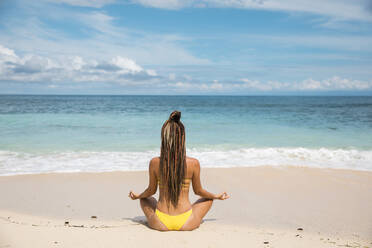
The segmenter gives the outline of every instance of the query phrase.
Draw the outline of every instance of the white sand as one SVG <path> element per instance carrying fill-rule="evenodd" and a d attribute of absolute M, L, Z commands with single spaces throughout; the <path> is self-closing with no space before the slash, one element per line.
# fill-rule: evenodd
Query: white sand
<path fill-rule="evenodd" d="M 0 248 L 7 247 L 141 247 L 149 246 L 154 247 L 250 247 L 372 247 L 372 172 L 324 169 L 314 169 L 299 167 L 258 167 L 252 168 L 202 169 L 202 180 L 204 188 L 213 192 L 228 191 L 232 197 L 225 201 L 215 201 L 200 228 L 191 232 L 160 232 L 149 229 L 145 224 L 145 219 L 137 201 L 130 200 L 127 195 L 130 188 L 139 193 L 148 185 L 147 172 L 80 173 L 9 176 L 0 177 Z M 98 219 L 91 219 L 92 214 Z M 193 200 L 198 199 L 192 195 Z"/>

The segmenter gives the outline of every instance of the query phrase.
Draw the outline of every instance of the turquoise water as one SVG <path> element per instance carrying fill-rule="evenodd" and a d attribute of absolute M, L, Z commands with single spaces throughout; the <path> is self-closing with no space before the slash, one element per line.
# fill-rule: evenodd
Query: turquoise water
<path fill-rule="evenodd" d="M 344 97 L 246 96 L 51 96 L 30 96 L 0 95 L 0 174 L 36 173 L 58 171 L 98 171 L 146 169 L 148 159 L 159 154 L 161 126 L 175 108 L 182 112 L 182 120 L 186 128 L 186 139 L 189 155 L 199 158 L 203 166 L 210 167 L 250 166 L 263 165 L 294 165 L 372 170 L 372 97 Z"/>

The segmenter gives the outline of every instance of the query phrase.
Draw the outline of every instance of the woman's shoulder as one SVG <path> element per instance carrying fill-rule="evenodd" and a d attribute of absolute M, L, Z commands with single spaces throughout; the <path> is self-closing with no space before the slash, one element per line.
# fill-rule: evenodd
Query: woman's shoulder
<path fill-rule="evenodd" d="M 153 164 L 159 164 L 160 160 L 160 157 L 153 157 L 150 161 L 150 165 Z"/>
<path fill-rule="evenodd" d="M 160 156 L 156 156 L 158 157 L 154 157 L 150 160 L 153 161 L 160 161 Z"/>
<path fill-rule="evenodd" d="M 187 155 L 186 159 L 186 163 L 189 165 L 194 166 L 198 166 L 199 164 L 199 163 L 198 159 L 192 157 L 188 157 Z"/>
<path fill-rule="evenodd" d="M 155 157 L 151 159 L 149 165 L 150 171 L 151 169 L 153 170 L 157 170 L 159 168 L 160 162 L 160 157 Z"/>
<path fill-rule="evenodd" d="M 160 157 L 155 157 L 151 159 L 149 165 L 149 171 L 155 173 L 155 175 L 156 175 L 159 169 L 160 163 Z"/>

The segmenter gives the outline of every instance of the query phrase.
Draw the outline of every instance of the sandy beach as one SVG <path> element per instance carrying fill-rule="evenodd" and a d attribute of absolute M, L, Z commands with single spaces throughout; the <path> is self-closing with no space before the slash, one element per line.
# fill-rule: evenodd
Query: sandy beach
<path fill-rule="evenodd" d="M 372 248 L 372 0 L 100 0 L 0 0 L 0 248 L 256 248 Z M 152 227 L 158 229 L 196 229 L 192 231 L 157 231 L 149 227 L 139 199 L 153 193 L 157 182 L 161 188 L 161 202 L 155 216 L 151 216 L 152 198 L 142 202 Z M 188 187 L 191 204 L 199 202 L 191 212 L 186 197 Z M 167 201 L 179 205 L 166 211 Z M 200 196 L 225 200 L 204 201 Z M 149 167 L 151 167 L 151 185 L 149 189 Z M 157 191 L 152 197 L 160 198 Z"/>
<path fill-rule="evenodd" d="M 300 167 L 264 167 L 213 169 L 202 169 L 202 185 L 211 192 L 228 191 L 232 197 L 226 201 L 216 201 L 198 230 L 190 232 L 160 232 L 149 229 L 139 206 L 139 202 L 130 200 L 127 196 L 129 189 L 140 192 L 147 186 L 147 172 L 72 173 L 7 176 L 0 177 L 0 247 L 148 247 L 224 247 L 229 246 L 237 247 L 372 247 L 372 172 L 325 169 Z M 198 199 L 191 192 L 191 200 Z"/>

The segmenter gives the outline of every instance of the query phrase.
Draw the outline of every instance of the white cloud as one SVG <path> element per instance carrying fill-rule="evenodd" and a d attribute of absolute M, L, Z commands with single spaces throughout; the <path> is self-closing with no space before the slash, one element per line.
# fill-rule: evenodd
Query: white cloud
<path fill-rule="evenodd" d="M 355 35 L 351 36 L 339 35 L 332 36 L 326 35 L 306 35 L 298 36 L 300 35 L 276 36 L 254 36 L 254 35 L 250 38 L 255 38 L 264 42 L 269 41 L 286 46 L 291 45 L 302 47 L 316 47 L 332 49 L 336 49 L 354 51 L 372 51 L 372 36 L 363 36 Z"/>
<path fill-rule="evenodd" d="M 145 80 L 150 80 L 157 77 L 157 72 L 152 69 L 144 69 L 133 60 L 120 56 L 116 56 L 109 60 L 103 60 L 99 61 L 90 59 L 85 59 L 79 56 L 70 56 L 58 58 L 51 58 L 30 54 L 23 56 L 17 56 L 14 51 L 1 45 L 0 47 L 0 78 L 0 82 L 46 82 L 50 83 L 61 82 L 103 82 L 114 83 L 137 82 Z"/>
<path fill-rule="evenodd" d="M 278 87 L 278 85 L 271 85 L 271 83 L 267 84 L 264 84 L 257 80 L 252 80 L 244 78 L 240 80 L 244 83 L 242 84 L 236 84 L 232 85 L 233 87 L 238 88 L 244 88 L 260 90 L 264 91 L 271 90 L 275 87 L 272 86 Z"/>
<path fill-rule="evenodd" d="M 148 69 L 147 71 L 146 69 L 146 73 L 151 76 L 157 76 L 158 75 L 156 71 L 152 69 Z"/>
<path fill-rule="evenodd" d="M 192 0 L 134 0 L 130 2 L 132 2 L 137 3 L 142 5 L 156 8 L 169 9 L 179 9 L 185 7 L 190 6 L 194 3 L 193 2 Z"/>
<path fill-rule="evenodd" d="M 79 56 L 74 56 L 71 60 L 71 67 L 75 70 L 79 70 L 85 65 L 86 65 L 85 61 Z"/>
<path fill-rule="evenodd" d="M 111 60 L 111 62 L 114 66 L 115 65 L 120 68 L 119 73 L 125 73 L 123 74 L 130 73 L 134 74 L 143 71 L 143 68 L 141 67 L 132 60 L 124 57 L 117 56 Z"/>
<path fill-rule="evenodd" d="M 252 80 L 244 78 L 239 81 L 243 83 L 232 84 L 233 88 L 244 88 L 253 90 L 266 91 L 333 91 L 356 90 L 372 90 L 372 81 L 366 81 L 354 80 L 345 78 L 341 78 L 337 76 L 328 79 L 320 80 L 315 80 L 310 78 L 299 82 L 295 82 L 291 83 L 287 82 L 281 82 L 275 81 L 261 82 L 257 80 Z"/>
<path fill-rule="evenodd" d="M 237 80 L 225 81 L 215 80 L 202 82 L 185 75 L 178 76 L 172 73 L 165 76 L 159 75 L 155 70 L 142 67 L 133 60 L 123 56 L 118 55 L 110 59 L 97 60 L 80 56 L 70 56 L 54 58 L 30 54 L 22 56 L 18 55 L 15 51 L 4 46 L 0 45 L 0 83 L 18 82 L 27 83 L 38 82 L 36 83 L 44 84 L 46 88 L 55 90 L 64 88 L 65 83 L 74 83 L 84 90 L 86 82 L 109 84 L 115 84 L 121 87 L 146 87 L 149 89 L 155 89 L 172 92 L 201 93 L 205 92 L 226 93 L 273 92 L 310 92 L 333 91 L 355 91 L 372 90 L 372 81 L 350 79 L 336 76 L 322 80 L 317 80 L 310 78 L 300 81 L 289 82 L 273 81 L 263 81 L 244 78 Z"/>
<path fill-rule="evenodd" d="M 168 85 L 172 87 L 183 88 L 192 88 L 198 85 L 199 84 L 194 84 L 186 82 L 177 82 L 174 84 L 170 84 Z"/>
<path fill-rule="evenodd" d="M 366 81 L 354 80 L 335 76 L 331 78 L 322 80 L 315 80 L 310 78 L 299 82 L 286 82 L 272 81 L 260 82 L 262 81 L 244 78 L 232 83 L 227 81 L 223 83 L 216 80 L 208 83 L 192 82 L 186 82 L 178 81 L 175 83 L 169 83 L 166 85 L 172 89 L 180 91 L 193 92 L 197 91 L 204 92 L 223 92 L 228 93 L 233 92 L 238 93 L 261 92 L 310 92 L 333 91 L 352 91 L 372 90 L 372 81 Z"/>
<path fill-rule="evenodd" d="M 175 9 L 190 7 L 209 7 L 232 8 L 256 9 L 280 11 L 313 13 L 340 19 L 372 21 L 372 17 L 369 8 L 369 0 L 311 0 L 313 1 L 305 0 L 133 0 L 132 2 L 156 8 Z"/>
<path fill-rule="evenodd" d="M 229 42 L 233 42 L 245 48 L 248 47 L 253 51 L 252 47 L 256 47 L 257 51 L 261 51 L 263 47 L 268 47 L 273 50 L 278 49 L 291 49 L 299 47 L 300 48 L 323 48 L 333 50 L 339 50 L 340 52 L 351 51 L 357 52 L 362 51 L 368 52 L 372 51 L 372 35 L 362 35 L 356 34 L 352 35 L 338 34 L 304 34 L 300 35 L 292 34 L 285 35 L 275 34 L 270 35 L 260 34 L 255 34 L 241 33 L 239 34 L 233 34 L 229 36 Z M 213 36 L 211 35 L 208 39 L 217 40 L 226 40 L 226 36 L 217 35 Z M 303 53 L 289 53 L 286 57 L 290 56 L 294 57 L 303 58 Z M 322 53 L 325 57 L 329 58 L 334 55 Z M 306 56 L 316 56 L 313 54 L 306 54 Z M 254 52 L 249 53 L 254 55 Z M 275 54 L 270 55 L 275 57 Z M 346 56 L 344 55 L 336 55 L 339 56 Z M 354 56 L 350 56 L 352 57 L 357 58 Z"/>
<path fill-rule="evenodd" d="M 338 21 L 347 20 L 355 20 L 372 21 L 371 13 L 372 5 L 370 0 L 296 0 L 128 0 L 128 2 L 134 3 L 149 7 L 174 10 L 184 8 L 206 8 L 210 7 L 215 8 L 232 8 L 257 9 L 275 11 L 298 12 L 312 13 L 325 16 L 329 16 Z M 100 8 L 107 5 L 119 2 L 115 0 L 43 0 L 47 2 L 60 3 L 76 6 Z"/>
<path fill-rule="evenodd" d="M 115 19 L 111 16 L 101 11 L 78 12 L 73 10 L 66 11 L 61 8 L 57 8 L 52 11 L 46 11 L 43 17 L 58 22 L 63 21 L 68 15 L 70 20 L 75 25 L 81 28 L 85 37 L 78 39 L 73 39 L 61 30 L 48 28 L 49 27 L 35 17 L 26 18 L 21 22 L 14 20 L 4 24 L 11 33 L 4 32 L 0 37 L 0 43 L 9 47 L 12 47 L 25 53 L 35 53 L 36 47 L 40 55 L 44 54 L 56 56 L 60 54 L 72 56 L 78 55 L 87 58 L 101 57 L 106 59 L 114 57 L 118 54 L 125 54 L 129 57 L 142 64 L 171 65 L 204 65 L 210 63 L 209 59 L 199 58 L 191 53 L 180 44 L 181 41 L 189 39 L 180 35 L 157 34 L 133 30 L 120 26 L 114 24 Z"/>
<path fill-rule="evenodd" d="M 71 5 L 76 6 L 88 7 L 99 8 L 103 7 L 105 5 L 110 4 L 116 2 L 115 0 L 46 0 L 47 2 L 62 3 Z"/>
<path fill-rule="evenodd" d="M 367 81 L 353 80 L 345 78 L 342 78 L 335 76 L 334 77 L 327 79 L 319 81 L 311 79 L 308 79 L 294 85 L 294 89 L 303 90 L 365 90 L 372 89 L 372 81 Z"/>
<path fill-rule="evenodd" d="M 212 84 L 210 84 L 209 88 L 215 90 L 222 90 L 223 88 L 223 84 L 218 82 L 218 80 L 213 80 Z"/>
<path fill-rule="evenodd" d="M 17 57 L 13 50 L 12 50 L 1 45 L 0 46 L 0 56 L 4 56 L 12 58 L 17 58 Z"/>
<path fill-rule="evenodd" d="M 215 89 L 215 87 L 212 87 L 212 84 L 203 83 L 187 82 L 177 81 L 179 82 L 173 83 L 168 83 L 167 86 L 169 89 L 182 92 L 202 92 L 211 91 Z"/>

